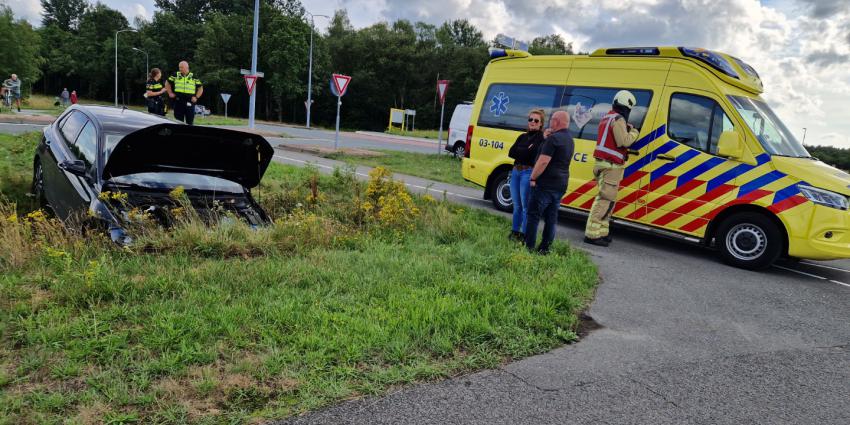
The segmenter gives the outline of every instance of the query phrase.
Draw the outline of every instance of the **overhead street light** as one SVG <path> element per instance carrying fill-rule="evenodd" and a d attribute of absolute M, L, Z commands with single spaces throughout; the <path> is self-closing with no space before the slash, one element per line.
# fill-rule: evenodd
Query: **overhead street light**
<path fill-rule="evenodd" d="M 322 17 L 330 19 L 328 15 L 313 14 L 307 11 L 304 12 L 310 16 L 310 38 L 309 57 L 308 80 L 308 97 L 305 105 L 307 110 L 306 113 L 306 126 L 309 130 L 311 126 L 312 89 L 312 61 L 313 43 L 314 21 L 314 17 Z"/>
<path fill-rule="evenodd" d="M 149 61 L 149 56 L 147 52 L 141 49 L 134 47 L 133 46 L 133 50 L 144 54 L 146 58 L 146 80 L 148 77 L 150 72 Z"/>
<path fill-rule="evenodd" d="M 116 108 L 118 105 L 118 34 L 122 32 L 139 32 L 134 29 L 125 29 L 116 31 L 115 36 L 115 96 L 114 101 Z"/>

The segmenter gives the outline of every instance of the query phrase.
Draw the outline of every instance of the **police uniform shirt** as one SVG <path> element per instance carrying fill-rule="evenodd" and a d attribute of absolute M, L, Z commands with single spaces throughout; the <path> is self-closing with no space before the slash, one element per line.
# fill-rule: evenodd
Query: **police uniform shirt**
<path fill-rule="evenodd" d="M 161 90 L 162 90 L 163 86 L 162 81 L 158 81 L 151 79 L 146 82 L 146 91 L 150 91 L 157 92 Z M 157 95 L 159 96 L 151 96 L 153 97 L 157 97 L 162 95 Z"/>
<path fill-rule="evenodd" d="M 169 76 L 168 80 L 173 90 L 178 96 L 182 95 L 190 97 L 195 95 L 197 88 L 202 86 L 201 81 L 194 76 L 191 72 L 184 76 L 179 71 L 175 74 Z"/>

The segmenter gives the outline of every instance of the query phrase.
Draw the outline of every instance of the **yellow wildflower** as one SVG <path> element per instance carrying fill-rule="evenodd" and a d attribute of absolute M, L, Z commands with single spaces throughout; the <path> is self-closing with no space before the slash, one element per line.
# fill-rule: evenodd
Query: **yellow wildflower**
<path fill-rule="evenodd" d="M 172 190 L 169 194 L 169 196 L 173 199 L 177 200 L 181 199 L 184 195 L 185 194 L 185 190 L 183 186 L 178 186 Z"/>

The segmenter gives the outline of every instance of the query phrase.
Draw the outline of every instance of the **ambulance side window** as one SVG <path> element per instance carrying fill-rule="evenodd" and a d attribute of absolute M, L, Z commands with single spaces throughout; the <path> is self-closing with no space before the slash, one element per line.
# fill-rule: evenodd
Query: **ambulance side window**
<path fill-rule="evenodd" d="M 667 129 L 668 135 L 671 139 L 683 144 L 707 153 L 716 154 L 720 135 L 724 131 L 733 129 L 733 124 L 718 103 L 711 99 L 702 96 L 680 93 L 675 93 L 671 98 Z"/>
<path fill-rule="evenodd" d="M 612 109 L 612 101 L 615 95 L 622 88 L 574 87 L 568 87 L 565 93 L 561 105 L 570 114 L 570 131 L 573 137 L 576 138 L 596 141 L 600 120 Z M 652 92 L 648 90 L 627 89 L 635 95 L 637 103 L 629 115 L 628 121 L 638 129 L 642 127 L 652 96 Z"/>
<path fill-rule="evenodd" d="M 546 112 L 547 122 L 551 113 L 559 104 L 564 90 L 563 86 L 547 85 L 515 84 L 492 84 L 489 88 L 481 109 L 477 125 L 486 127 L 522 131 L 527 130 L 527 115 L 530 110 L 541 108 Z"/>

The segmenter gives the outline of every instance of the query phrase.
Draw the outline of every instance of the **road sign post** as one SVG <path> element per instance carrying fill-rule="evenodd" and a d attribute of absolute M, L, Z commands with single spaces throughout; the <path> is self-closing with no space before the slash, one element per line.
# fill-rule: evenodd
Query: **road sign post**
<path fill-rule="evenodd" d="M 255 91 L 258 78 L 265 77 L 263 72 L 256 71 L 255 57 L 252 61 L 252 70 L 241 69 L 240 72 L 242 74 L 245 81 L 247 90 L 250 97 L 249 104 L 249 128 L 254 128 L 255 106 Z"/>
<path fill-rule="evenodd" d="M 439 127 L 438 140 L 437 151 L 438 155 L 441 152 L 443 144 L 442 140 L 443 130 L 443 122 L 444 114 L 445 98 L 447 90 L 449 84 L 449 80 L 437 80 L 437 89 L 441 105 L 440 123 Z"/>
<path fill-rule="evenodd" d="M 225 105 L 225 118 L 229 117 L 228 116 L 228 103 L 231 96 L 230 94 L 226 93 L 220 93 L 221 97 Z"/>
<path fill-rule="evenodd" d="M 339 74 L 332 74 L 331 83 L 331 92 L 337 96 L 337 104 L 336 127 L 334 149 L 338 151 L 339 139 L 340 114 L 341 104 L 341 98 L 346 92 L 348 86 L 351 80 L 350 76 Z"/>

